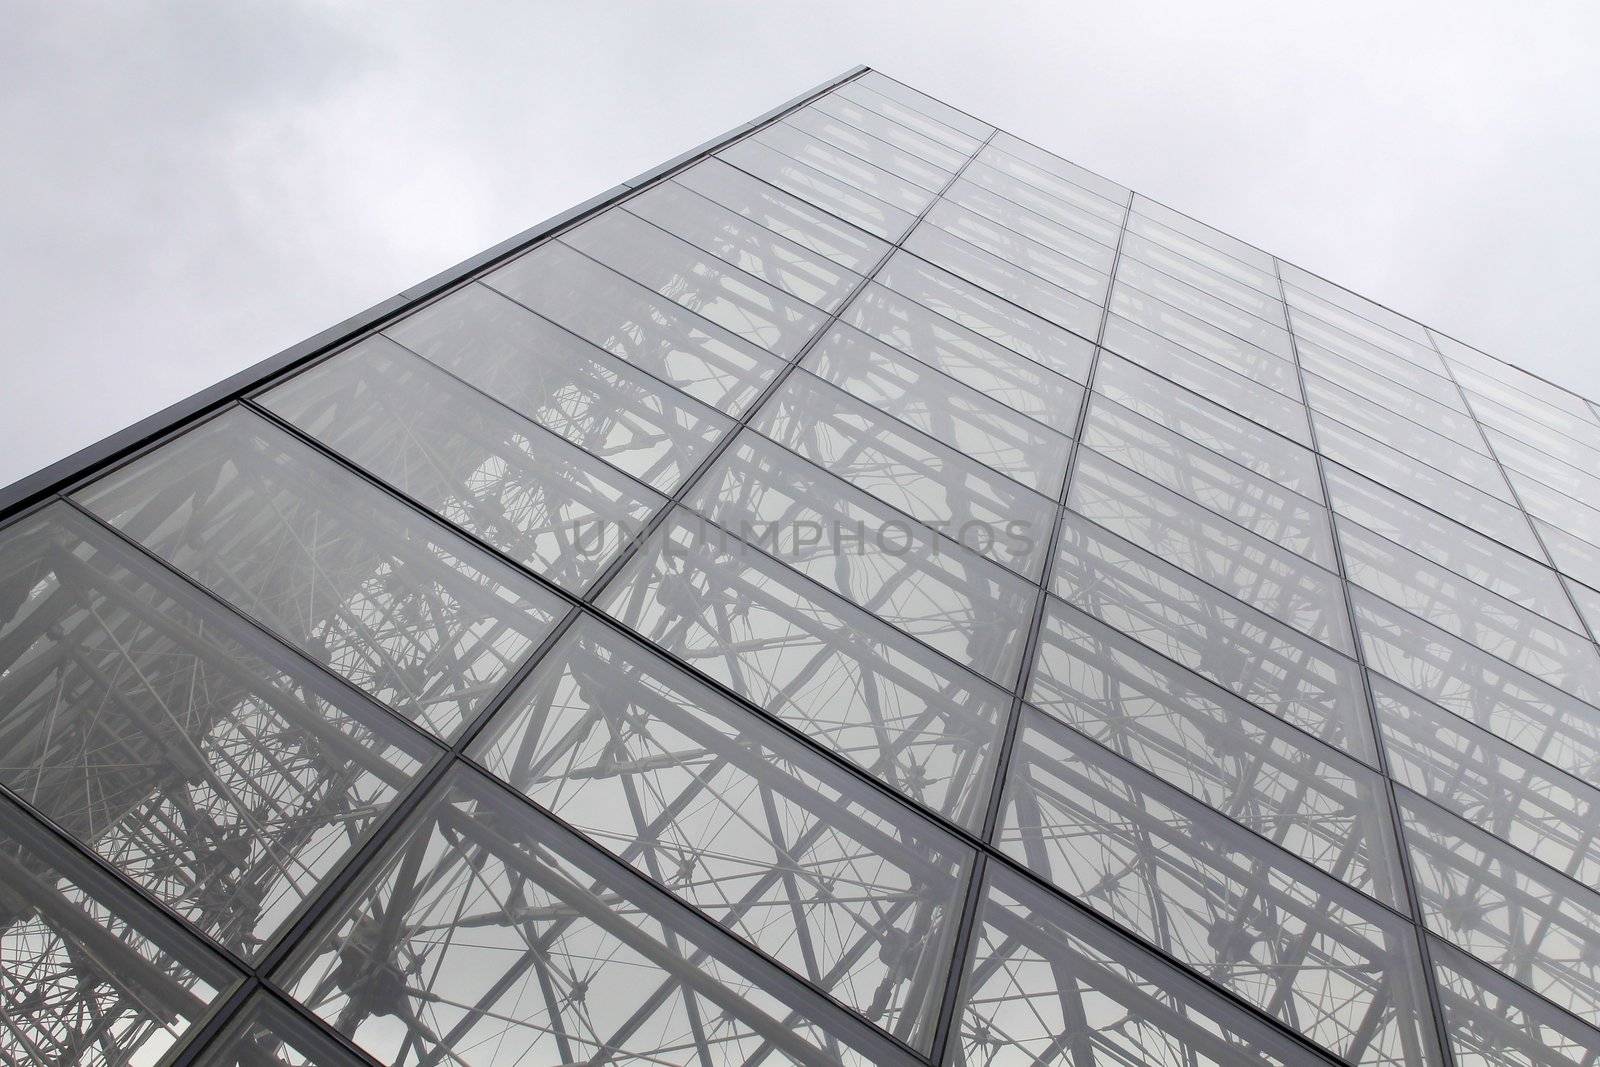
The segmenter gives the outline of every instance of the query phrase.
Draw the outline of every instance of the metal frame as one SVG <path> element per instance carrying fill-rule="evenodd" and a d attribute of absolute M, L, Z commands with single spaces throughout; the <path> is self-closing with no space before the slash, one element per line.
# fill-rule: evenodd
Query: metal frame
<path fill-rule="evenodd" d="M 364 471 L 257 403 L 255 398 L 263 389 L 375 332 L 405 314 L 449 292 L 561 231 L 630 197 L 750 133 L 760 129 L 869 70 L 858 66 L 728 133 L 621 184 L 379 304 L 314 337 L 221 382 L 0 491 L 0 526 L 64 497 L 65 492 L 88 479 L 138 457 L 164 441 L 236 405 L 251 410 L 369 484 L 402 501 L 422 515 L 546 589 L 554 591 L 564 608 L 559 620 L 448 747 L 440 749 L 413 727 L 409 727 L 422 744 L 439 754 L 420 772 L 363 842 L 340 861 L 337 871 L 279 934 L 271 948 L 252 964 L 233 955 L 230 962 L 243 979 L 214 1006 L 205 1022 L 194 1028 L 172 1063 L 185 1065 L 197 1063 L 242 1007 L 258 994 L 278 1000 L 328 1040 L 335 1042 L 359 1062 L 374 1062 L 351 1043 L 304 1008 L 274 990 L 271 977 L 307 932 L 327 921 L 333 904 L 364 875 L 371 861 L 386 849 L 423 802 L 456 765 L 484 768 L 466 751 L 503 706 L 581 616 L 636 639 L 641 637 L 593 607 L 598 597 L 670 516 L 677 513 L 689 492 L 713 466 L 768 399 L 781 388 L 810 350 L 826 333 L 889 258 L 895 254 L 927 214 L 996 135 L 994 129 L 918 215 L 898 241 L 892 241 L 874 266 L 864 271 L 860 282 L 752 401 L 652 517 L 646 529 L 619 554 L 581 597 L 553 587 L 538 575 L 475 535 L 445 523 L 415 500 Z M 918 813 L 975 856 L 968 887 L 957 922 L 956 948 L 947 974 L 931 1052 L 926 1055 L 885 1035 L 900 1055 L 935 1063 L 944 1063 L 954 1050 L 959 1022 L 957 1016 L 963 979 L 973 947 L 973 934 L 987 883 L 985 872 L 990 864 L 999 865 L 1104 928 L 1139 945 L 1167 965 L 1213 989 L 1235 1007 L 1317 1061 L 1327 1061 L 1327 1055 L 1292 1028 L 1223 987 L 1202 978 L 1162 948 L 1132 934 L 1085 905 L 1050 886 L 1047 881 L 1002 854 L 990 843 L 999 815 L 1023 709 L 1025 686 L 1039 642 L 1049 595 L 1050 578 L 1092 396 L 1125 236 L 1138 193 L 1130 192 L 1123 209 L 1093 351 L 1052 526 L 1019 668 L 999 746 L 995 780 L 991 787 L 981 832 L 974 832 L 935 813 L 919 810 L 883 783 L 862 774 L 860 769 L 842 756 L 823 747 L 790 724 L 731 689 L 696 672 L 693 666 L 657 646 L 651 646 L 664 660 L 694 675 L 723 697 L 867 785 L 886 802 Z M 1433 935 L 1426 930 L 1414 888 L 1411 862 L 1384 751 L 1359 637 L 1354 646 L 1386 791 L 1386 802 L 1400 854 L 1409 911 L 1424 965 L 1429 969 L 1426 985 L 1435 1031 L 1444 1057 L 1452 1057 L 1446 1020 L 1433 979 L 1428 944 Z M 62 828 L 39 818 L 32 832 L 49 834 L 55 842 L 117 883 L 120 892 L 130 894 L 179 929 L 187 925 L 131 878 L 108 866 Z M 217 598 L 194 581 L 166 567 L 155 554 L 137 545 L 129 546 L 171 574 L 205 600 L 238 618 L 243 626 L 266 635 L 273 646 L 279 641 L 255 620 Z M 615 862 L 655 895 L 703 921 L 704 917 L 652 878 L 616 858 Z M 833 996 L 804 977 L 791 973 L 787 977 L 816 1002 L 847 1011 Z M 1358 634 L 1339 539 L 1333 538 L 1339 579 L 1353 634 Z M 1313 453 L 1325 511 L 1333 514 L 1314 424 L 1310 425 Z M 378 708 L 371 699 L 344 680 L 331 676 L 331 684 L 364 707 Z M 554 824 L 577 836 L 582 835 L 561 819 L 518 794 L 517 800 L 541 811 Z M 1291 328 L 1291 349 L 1304 405 L 1304 374 Z M 7 789 L 0 788 L 0 805 L 28 808 Z M 68 505 L 117 537 L 111 527 L 69 500 Z M 1273 258 L 1279 300 L 1286 298 L 1279 259 Z M 1456 381 L 1469 415 L 1474 414 L 1465 393 Z M 301 654 L 285 648 L 283 653 L 301 661 Z M 1562 587 L 1570 602 L 1572 597 L 1563 580 Z M 1550 555 L 1540 538 L 1540 550 Z M 1580 621 L 1586 621 L 1572 602 Z"/>

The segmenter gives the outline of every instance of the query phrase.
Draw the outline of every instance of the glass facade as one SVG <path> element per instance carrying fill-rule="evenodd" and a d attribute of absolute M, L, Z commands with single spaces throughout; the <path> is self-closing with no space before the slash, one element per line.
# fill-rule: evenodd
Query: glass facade
<path fill-rule="evenodd" d="M 216 1065 L 794 1064 L 1465 1067 L 1600 1065 L 1600 407 L 864 67 L 399 302 L 7 504 L 0 532 L 0 1062 L 21 1064 Z"/>

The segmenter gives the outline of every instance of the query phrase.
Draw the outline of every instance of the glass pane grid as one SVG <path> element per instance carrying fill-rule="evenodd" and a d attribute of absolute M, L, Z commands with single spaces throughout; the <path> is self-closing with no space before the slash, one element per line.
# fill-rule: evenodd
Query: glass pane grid
<path fill-rule="evenodd" d="M 1051 1062 L 1589 1064 L 1600 1050 L 1600 792 L 1600 513 L 1589 507 L 1600 435 L 1596 406 L 870 70 L 684 165 L 345 348 L 0 529 L 0 802 L 30 811 L 6 840 L 0 1050 L 15 1061 L 281 1063 L 445 1061 L 923 1063 Z M 208 1043 L 183 1043 L 225 1001 Z"/>

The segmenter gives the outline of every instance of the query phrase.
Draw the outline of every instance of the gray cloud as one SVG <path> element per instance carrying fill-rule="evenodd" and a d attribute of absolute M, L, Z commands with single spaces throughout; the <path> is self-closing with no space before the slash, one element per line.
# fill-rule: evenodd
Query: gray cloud
<path fill-rule="evenodd" d="M 1101 172 L 1560 383 L 1600 397 L 1592 339 L 1600 335 L 1593 176 L 1600 168 L 1600 84 L 1591 55 L 1600 19 L 1591 5 L 1174 3 L 962 5 L 928 3 L 338 5 L 276 2 L 12 4 L 0 48 L 0 291 L 6 331 L 0 353 L 0 483 L 43 465 L 859 62 L 867 62 Z"/>

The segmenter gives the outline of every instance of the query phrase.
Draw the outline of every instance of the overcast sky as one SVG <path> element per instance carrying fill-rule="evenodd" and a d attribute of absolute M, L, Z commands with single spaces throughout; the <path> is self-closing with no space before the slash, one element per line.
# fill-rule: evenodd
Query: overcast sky
<path fill-rule="evenodd" d="M 47 464 L 859 63 L 867 63 L 1134 188 L 1560 383 L 1600 399 L 1596 176 L 1600 173 L 1600 5 L 1589 3 L 1338 3 L 1056 2 L 1035 4 L 913 2 L 377 4 L 5 1 L 0 46 L 0 485 Z"/>

